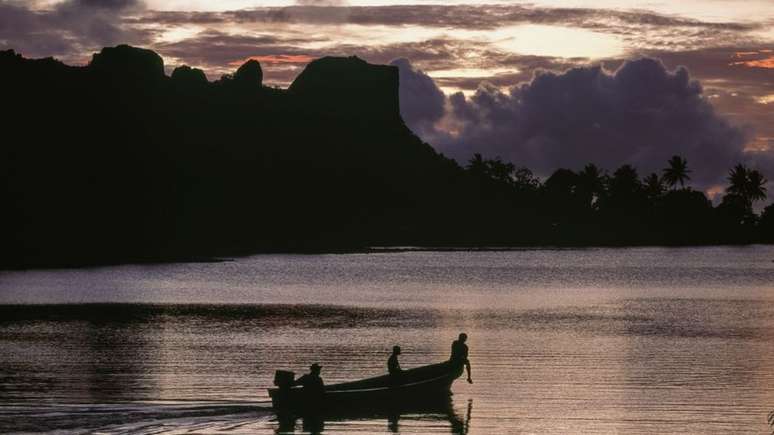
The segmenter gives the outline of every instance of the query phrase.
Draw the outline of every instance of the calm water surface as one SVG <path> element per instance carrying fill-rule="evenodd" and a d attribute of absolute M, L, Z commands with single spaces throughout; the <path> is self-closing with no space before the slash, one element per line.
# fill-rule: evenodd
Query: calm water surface
<path fill-rule="evenodd" d="M 774 247 L 531 250 L 503 252 L 413 252 L 314 256 L 266 255 L 219 263 L 179 264 L 0 273 L 0 432 L 26 431 L 124 433 L 393 433 L 767 433 L 766 416 L 774 407 Z M 403 368 L 446 360 L 450 343 L 461 330 L 469 333 L 474 384 L 456 381 L 451 405 L 434 409 L 410 409 L 397 415 L 344 415 L 324 421 L 281 421 L 268 409 L 266 392 L 278 367 L 302 373 L 311 362 L 322 363 L 325 382 L 356 379 L 384 372 L 390 347 L 401 344 Z"/>

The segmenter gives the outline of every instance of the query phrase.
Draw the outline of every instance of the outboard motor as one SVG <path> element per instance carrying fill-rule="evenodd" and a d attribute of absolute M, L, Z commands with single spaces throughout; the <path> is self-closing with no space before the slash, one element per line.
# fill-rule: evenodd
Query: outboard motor
<path fill-rule="evenodd" d="M 295 379 L 295 373 L 291 371 L 277 370 L 276 369 L 273 384 L 282 390 L 288 389 L 292 386 Z"/>

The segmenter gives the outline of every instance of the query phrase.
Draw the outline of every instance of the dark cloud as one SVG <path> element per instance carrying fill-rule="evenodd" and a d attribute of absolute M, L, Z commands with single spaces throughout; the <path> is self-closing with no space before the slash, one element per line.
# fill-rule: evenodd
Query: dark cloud
<path fill-rule="evenodd" d="M 200 33 L 195 37 L 171 43 L 159 43 L 155 46 L 158 51 L 166 56 L 170 56 L 187 61 L 195 65 L 214 66 L 225 66 L 234 61 L 254 55 L 287 54 L 301 54 L 304 50 L 298 47 L 298 40 L 289 39 L 273 35 L 234 35 L 212 30 Z"/>
<path fill-rule="evenodd" d="M 668 66 L 684 65 L 696 76 L 701 78 L 702 82 L 715 81 L 733 81 L 735 86 L 752 86 L 758 90 L 762 85 L 770 90 L 774 90 L 774 74 L 771 69 L 763 68 L 757 68 L 738 63 L 740 59 L 757 58 L 759 49 L 766 44 L 760 43 L 748 44 L 741 45 L 732 45 L 726 44 L 719 46 L 690 50 L 639 50 L 642 55 L 660 58 Z M 756 55 L 740 57 L 744 53 L 754 53 Z"/>
<path fill-rule="evenodd" d="M 144 2 L 137 0 L 72 0 L 64 2 L 60 7 L 74 7 L 80 9 L 97 9 L 118 10 L 141 7 L 144 7 Z"/>
<path fill-rule="evenodd" d="M 707 95 L 716 109 L 726 117 L 738 125 L 743 125 L 753 133 L 753 139 L 747 146 L 756 149 L 767 149 L 774 154 L 774 102 L 762 100 L 765 97 L 774 95 L 774 70 L 742 64 L 738 61 L 761 58 L 760 45 L 746 45 L 729 47 L 715 47 L 683 52 L 655 52 L 651 54 L 663 60 L 667 66 L 685 65 L 703 84 Z M 769 172 L 770 178 L 774 178 L 774 164 Z"/>
<path fill-rule="evenodd" d="M 509 25 L 522 24 L 566 25 L 623 33 L 631 31 L 633 27 L 670 28 L 707 29 L 715 34 L 722 31 L 743 32 L 762 28 L 762 24 L 743 22 L 710 22 L 671 16 L 645 11 L 627 11 L 585 8 L 550 8 L 527 5 L 405 5 L 383 6 L 344 6 L 333 0 L 303 0 L 295 6 L 281 7 L 267 7 L 236 11 L 180 13 L 176 12 L 159 12 L 145 15 L 139 19 L 155 23 L 184 24 L 191 21 L 220 22 L 278 22 L 321 24 L 406 25 L 487 30 Z"/>
<path fill-rule="evenodd" d="M 748 159 L 743 150 L 748 138 L 743 131 L 719 116 L 704 95 L 699 83 L 691 79 L 687 70 L 682 67 L 670 72 L 657 60 L 644 58 L 624 63 L 614 74 L 599 67 L 573 68 L 563 73 L 540 73 L 530 82 L 513 88 L 507 93 L 491 86 L 483 86 L 469 99 L 458 93 L 451 96 L 452 115 L 457 127 L 453 134 L 436 136 L 438 149 L 464 162 L 476 151 L 488 156 L 500 156 L 521 165 L 525 165 L 545 174 L 559 167 L 577 168 L 590 161 L 611 170 L 628 162 L 644 172 L 658 171 L 672 154 L 685 155 L 694 170 L 693 177 L 695 186 L 705 188 L 723 179 L 730 164 Z"/>
<path fill-rule="evenodd" d="M 102 47 L 121 43 L 148 44 L 152 39 L 152 32 L 123 25 L 123 19 L 126 14 L 142 11 L 145 3 L 138 0 L 69 0 L 58 4 L 51 10 L 33 10 L 20 6 L 16 3 L 0 4 L 0 44 L 21 52 L 29 56 L 56 56 L 66 61 L 75 62 L 82 61 L 85 54 L 97 50 Z"/>
<path fill-rule="evenodd" d="M 394 60 L 391 64 L 399 68 L 399 77 L 400 111 L 405 122 L 415 133 L 421 136 L 427 136 L 435 129 L 434 125 L 444 116 L 446 97 L 431 78 L 421 70 L 415 69 L 407 59 L 402 58 Z"/>
<path fill-rule="evenodd" d="M 616 35 L 636 47 L 683 49 L 721 43 L 726 44 L 736 41 L 745 41 L 751 39 L 750 32 L 767 28 L 768 23 L 750 22 L 710 22 L 649 12 L 586 8 L 549 8 L 530 5 L 498 4 L 492 5 L 404 5 L 382 6 L 348 6 L 333 4 L 326 4 L 326 0 L 309 0 L 300 5 L 284 7 L 268 7 L 220 12 L 149 12 L 137 17 L 128 18 L 126 23 L 164 25 L 207 24 L 267 24 L 330 25 L 353 24 L 359 25 L 412 26 L 441 29 L 491 30 L 507 26 L 530 24 L 551 25 L 579 28 Z"/>
<path fill-rule="evenodd" d="M 297 58 L 314 58 L 334 54 L 334 53 L 302 48 L 302 43 L 314 41 L 312 37 L 300 39 L 275 35 L 234 35 L 212 30 L 200 33 L 196 37 L 170 43 L 158 43 L 153 48 L 163 56 L 174 58 L 180 62 L 203 69 L 211 77 L 233 72 L 235 63 L 239 63 L 249 58 L 275 56 Z M 270 62 L 260 62 L 267 67 L 264 71 L 264 82 L 286 86 L 299 74 L 305 63 L 270 64 Z"/>
<path fill-rule="evenodd" d="M 374 63 L 387 63 L 396 58 L 403 58 L 410 59 L 413 65 L 430 70 L 456 69 L 474 62 L 473 59 L 486 59 L 491 52 L 486 50 L 484 44 L 447 37 L 445 38 L 436 38 L 415 42 L 367 46 L 339 45 L 330 48 L 339 53 L 353 53 Z"/>
<path fill-rule="evenodd" d="M 430 68 L 434 70 L 458 68 L 472 57 L 487 57 L 491 54 L 503 55 L 492 51 L 485 51 L 481 45 L 472 42 L 449 39 L 432 39 L 416 42 L 366 46 L 337 43 L 324 37 L 303 36 L 293 37 L 276 34 L 252 35 L 235 35 L 209 30 L 187 39 L 170 43 L 156 43 L 153 48 L 166 57 L 173 57 L 208 71 L 208 75 L 214 76 L 225 71 L 222 69 L 237 60 L 257 56 L 305 56 L 315 58 L 325 56 L 358 56 L 372 63 L 386 64 L 397 58 L 411 59 L 412 64 Z M 293 80 L 298 71 L 283 69 L 271 78 L 275 82 L 287 85 Z M 317 48 L 305 48 L 305 44 L 315 41 Z"/>

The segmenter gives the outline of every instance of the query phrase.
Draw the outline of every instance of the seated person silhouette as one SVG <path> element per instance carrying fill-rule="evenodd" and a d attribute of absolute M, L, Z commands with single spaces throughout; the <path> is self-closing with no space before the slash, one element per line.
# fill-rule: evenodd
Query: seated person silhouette
<path fill-rule="evenodd" d="M 388 369 L 388 373 L 393 376 L 397 376 L 401 374 L 402 370 L 398 361 L 398 357 L 401 353 L 401 348 L 397 345 L 393 347 L 392 353 L 388 360 L 387 365 Z"/>
<path fill-rule="evenodd" d="M 315 363 L 310 366 L 310 373 L 306 374 L 295 380 L 293 384 L 302 386 L 305 396 L 310 400 L 321 400 L 324 394 L 324 382 L 320 376 L 321 368 L 319 364 Z"/>
<path fill-rule="evenodd" d="M 467 334 L 463 333 L 460 333 L 458 339 L 452 343 L 450 361 L 453 364 L 457 364 L 464 365 L 467 371 L 467 380 L 470 384 L 473 382 L 471 378 L 471 367 L 468 358 L 468 347 L 465 343 L 467 339 Z"/>

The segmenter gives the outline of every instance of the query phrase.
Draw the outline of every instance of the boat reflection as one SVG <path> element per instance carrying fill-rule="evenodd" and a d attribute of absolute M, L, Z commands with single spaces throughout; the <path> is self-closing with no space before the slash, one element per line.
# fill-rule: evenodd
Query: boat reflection
<path fill-rule="evenodd" d="M 456 434 L 467 434 L 469 430 L 472 407 L 472 399 L 468 400 L 466 409 L 463 417 L 455 410 L 453 401 L 449 398 L 438 402 L 404 406 L 396 406 L 389 409 L 379 410 L 371 410 L 353 409 L 330 411 L 320 414 L 298 415 L 286 413 L 277 413 L 275 433 L 280 434 L 306 433 L 311 434 L 321 434 L 325 432 L 326 423 L 345 424 L 350 421 L 362 423 L 366 421 L 373 422 L 384 419 L 388 432 L 393 433 L 401 433 L 401 422 L 448 422 L 449 433 Z"/>

